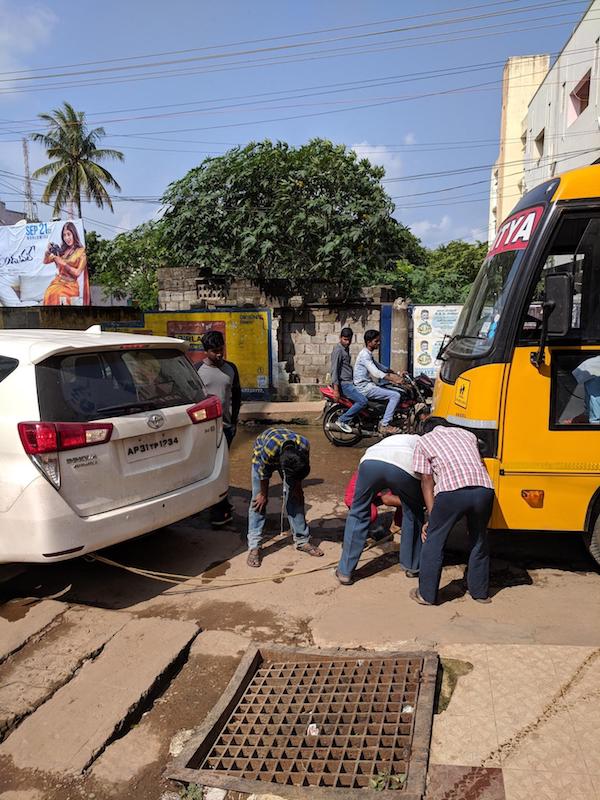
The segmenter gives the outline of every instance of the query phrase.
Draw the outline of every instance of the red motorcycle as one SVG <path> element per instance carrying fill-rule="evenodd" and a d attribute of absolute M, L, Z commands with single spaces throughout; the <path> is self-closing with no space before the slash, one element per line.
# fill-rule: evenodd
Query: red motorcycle
<path fill-rule="evenodd" d="M 368 404 L 351 421 L 352 433 L 346 433 L 337 427 L 337 421 L 354 403 L 342 395 L 337 401 L 332 386 L 319 388 L 326 401 L 323 417 L 323 430 L 328 440 L 335 446 L 352 447 L 364 438 L 380 436 L 378 428 L 387 404 L 387 400 L 369 400 Z M 433 391 L 433 381 L 423 374 L 413 378 L 407 373 L 402 373 L 403 386 L 389 383 L 383 385 L 400 393 L 401 398 L 390 424 L 404 433 L 413 433 L 423 417 L 430 414 Z"/>

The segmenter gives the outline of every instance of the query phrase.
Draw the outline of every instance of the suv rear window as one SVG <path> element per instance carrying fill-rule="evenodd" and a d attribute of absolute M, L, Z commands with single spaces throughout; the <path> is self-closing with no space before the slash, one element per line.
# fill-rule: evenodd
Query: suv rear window
<path fill-rule="evenodd" d="M 196 371 L 182 352 L 174 349 L 125 349 L 112 351 L 82 352 L 54 356 L 36 366 L 37 388 L 41 419 L 47 421 L 81 422 L 136 413 L 144 411 L 200 402 L 206 395 L 201 381 Z"/>

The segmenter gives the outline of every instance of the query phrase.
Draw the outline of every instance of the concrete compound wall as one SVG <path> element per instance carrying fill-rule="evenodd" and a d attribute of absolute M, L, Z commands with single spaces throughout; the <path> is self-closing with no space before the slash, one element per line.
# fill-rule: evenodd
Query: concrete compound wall
<path fill-rule="evenodd" d="M 248 281 L 236 281 L 228 287 L 209 285 L 196 268 L 165 268 L 158 271 L 159 297 L 159 310 L 176 312 L 228 307 L 243 308 L 270 308 L 272 312 L 272 337 L 271 341 L 273 389 L 279 399 L 318 396 L 318 387 L 329 381 L 331 351 L 338 341 L 341 329 L 346 326 L 353 328 L 356 337 L 351 349 L 354 358 L 362 345 L 364 332 L 370 328 L 380 329 L 382 304 L 394 302 L 395 296 L 388 287 L 373 287 L 363 290 L 362 296 L 344 301 L 327 299 L 325 286 L 312 286 L 307 297 L 279 294 L 275 285 L 272 294 L 267 294 Z M 396 369 L 406 369 L 407 314 L 403 305 L 399 312 L 395 305 L 392 314 L 392 330 L 387 334 L 390 363 Z"/>
<path fill-rule="evenodd" d="M 139 310 L 129 307 L 101 307 L 39 306 L 34 307 L 0 307 L 0 329 L 63 329 L 84 330 L 95 324 L 108 324 L 112 323 L 131 324 L 141 323 L 142 314 Z"/>
<path fill-rule="evenodd" d="M 284 362 L 286 371 L 290 376 L 292 383 L 325 384 L 329 379 L 331 351 L 339 339 L 340 332 L 343 327 L 351 327 L 355 334 L 355 339 L 351 347 L 352 356 L 356 356 L 362 345 L 364 332 L 370 328 L 380 329 L 381 306 L 378 304 L 364 305 L 324 306 L 308 306 L 297 309 L 276 309 L 275 314 L 279 320 L 278 351 L 279 362 Z"/>

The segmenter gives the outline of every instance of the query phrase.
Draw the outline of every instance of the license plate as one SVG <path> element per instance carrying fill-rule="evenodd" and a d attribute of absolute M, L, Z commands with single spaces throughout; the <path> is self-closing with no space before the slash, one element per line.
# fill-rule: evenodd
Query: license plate
<path fill-rule="evenodd" d="M 124 440 L 125 453 L 127 461 L 133 462 L 167 453 L 171 453 L 180 449 L 180 440 L 177 434 L 158 433 L 138 437 L 134 437 Z"/>

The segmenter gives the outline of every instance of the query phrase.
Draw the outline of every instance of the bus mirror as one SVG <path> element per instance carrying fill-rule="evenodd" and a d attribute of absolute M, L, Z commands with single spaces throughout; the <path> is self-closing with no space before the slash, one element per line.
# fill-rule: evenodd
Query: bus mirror
<path fill-rule="evenodd" d="M 564 273 L 548 274 L 545 279 L 545 312 L 548 336 L 565 336 L 569 331 L 571 326 L 573 297 L 572 278 L 569 274 Z"/>

